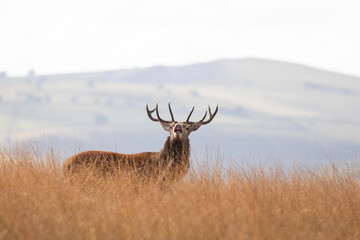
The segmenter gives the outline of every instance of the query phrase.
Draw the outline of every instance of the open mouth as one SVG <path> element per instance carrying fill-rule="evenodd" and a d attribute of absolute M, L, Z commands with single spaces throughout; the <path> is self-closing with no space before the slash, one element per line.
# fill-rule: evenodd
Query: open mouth
<path fill-rule="evenodd" d="M 182 127 L 179 125 L 177 125 L 174 130 L 175 133 L 182 133 Z"/>

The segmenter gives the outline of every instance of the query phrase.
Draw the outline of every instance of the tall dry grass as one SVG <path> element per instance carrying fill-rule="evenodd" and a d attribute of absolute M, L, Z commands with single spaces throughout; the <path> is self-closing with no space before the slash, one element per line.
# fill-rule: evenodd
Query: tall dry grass
<path fill-rule="evenodd" d="M 257 167 L 222 169 L 217 164 L 215 168 L 199 167 L 189 172 L 184 179 L 171 183 L 137 181 L 136 176 L 120 174 L 109 176 L 95 176 L 85 172 L 75 177 L 65 178 L 61 170 L 59 155 L 50 149 L 41 154 L 36 145 L 18 145 L 10 149 L 4 147 L 0 153 L 0 239 L 360 239 L 360 170 L 344 165 L 340 168 L 333 166 L 311 169 L 296 167 L 287 170 L 276 164 L 266 167 Z"/>

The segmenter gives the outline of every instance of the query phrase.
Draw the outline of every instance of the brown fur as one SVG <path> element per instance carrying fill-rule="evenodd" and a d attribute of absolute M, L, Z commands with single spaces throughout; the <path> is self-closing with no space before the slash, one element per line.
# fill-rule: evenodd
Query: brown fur
<path fill-rule="evenodd" d="M 186 173 L 189 167 L 190 144 L 188 140 L 183 142 L 181 141 L 171 141 L 169 136 L 160 152 L 146 152 L 134 154 L 123 154 L 114 152 L 100 151 L 88 151 L 77 154 L 67 159 L 63 164 L 63 168 L 65 175 L 68 175 L 76 172 L 84 168 L 92 168 L 101 172 L 112 172 L 120 170 L 123 170 L 136 173 L 142 175 L 157 175 L 167 170 L 173 174 L 182 175 Z"/>

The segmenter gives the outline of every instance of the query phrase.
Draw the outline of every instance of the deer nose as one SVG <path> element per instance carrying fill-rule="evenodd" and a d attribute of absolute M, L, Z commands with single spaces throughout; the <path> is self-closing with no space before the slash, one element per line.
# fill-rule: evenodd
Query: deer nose
<path fill-rule="evenodd" d="M 182 132 L 182 128 L 180 124 L 177 124 L 174 129 L 175 132 L 180 131 L 178 132 Z"/>

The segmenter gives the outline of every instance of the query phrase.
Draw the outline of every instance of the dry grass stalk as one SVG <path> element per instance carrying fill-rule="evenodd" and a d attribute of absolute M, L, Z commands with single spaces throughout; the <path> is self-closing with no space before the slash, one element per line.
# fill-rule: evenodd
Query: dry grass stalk
<path fill-rule="evenodd" d="M 266 168 L 257 167 L 244 169 L 234 167 L 223 174 L 219 166 L 214 168 L 198 167 L 196 173 L 193 169 L 183 180 L 172 182 L 163 182 L 156 179 L 149 181 L 143 181 L 135 174 L 121 172 L 100 176 L 89 170 L 65 179 L 61 169 L 61 159 L 51 149 L 41 155 L 37 146 L 19 145 L 12 150 L 2 149 L 0 156 L 0 239 L 360 239 L 360 171 L 349 167 L 339 168 L 332 166 L 317 169 L 297 168 L 288 171 L 276 164 Z"/>

